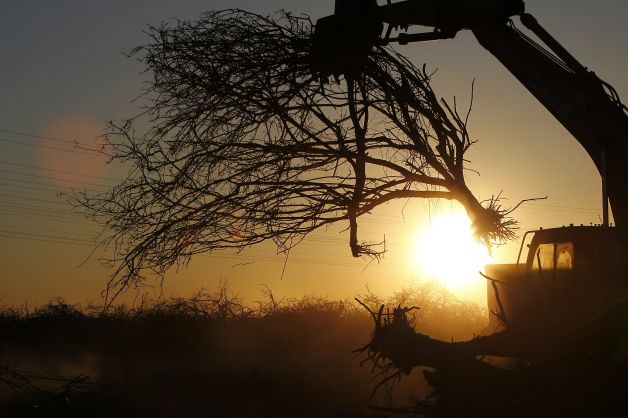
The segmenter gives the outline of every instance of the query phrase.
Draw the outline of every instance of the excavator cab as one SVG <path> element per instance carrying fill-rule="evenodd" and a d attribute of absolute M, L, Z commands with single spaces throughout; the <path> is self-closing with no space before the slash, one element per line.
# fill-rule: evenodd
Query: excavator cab
<path fill-rule="evenodd" d="M 485 270 L 490 282 L 488 289 L 489 327 L 493 329 L 524 325 L 531 322 L 553 319 L 576 319 L 592 315 L 611 305 L 619 298 L 628 296 L 628 231 L 615 227 L 593 226 L 571 226 L 559 228 L 542 229 L 525 233 L 522 249 L 527 236 L 532 234 L 525 263 L 488 265 Z"/>

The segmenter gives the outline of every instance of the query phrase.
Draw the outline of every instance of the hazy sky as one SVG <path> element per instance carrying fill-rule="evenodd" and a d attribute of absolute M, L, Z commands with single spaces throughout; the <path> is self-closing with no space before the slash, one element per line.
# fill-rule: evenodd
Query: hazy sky
<path fill-rule="evenodd" d="M 58 295 L 75 302 L 96 301 L 109 273 L 98 262 L 98 253 L 87 260 L 97 229 L 72 212 L 56 192 L 83 188 L 96 190 L 113 183 L 119 173 L 90 154 L 72 147 L 72 140 L 88 145 L 102 130 L 106 121 L 132 115 L 141 103 L 131 102 L 142 89 L 142 65 L 121 53 L 145 42 L 144 27 L 173 18 L 192 19 L 207 10 L 235 7 L 266 13 L 282 8 L 311 15 L 314 19 L 333 12 L 333 1 L 238 1 L 152 0 L 120 1 L 70 0 L 46 1 L 23 0 L 4 2 L 0 17 L 0 58 L 3 65 L 0 80 L 0 299 L 0 304 L 40 303 Z M 523 229 L 598 222 L 601 212 L 600 181 L 592 163 L 576 142 L 490 54 L 482 49 L 470 33 L 460 33 L 456 39 L 398 47 L 416 63 L 439 69 L 433 83 L 439 95 L 468 102 L 471 83 L 475 79 L 475 99 L 470 128 L 473 136 L 480 141 L 468 155 L 481 176 L 468 178 L 473 190 L 483 199 L 501 191 L 513 204 L 524 198 L 548 195 L 550 200 L 527 205 L 516 212 Z M 388 206 L 364 221 L 365 238 L 377 240 L 384 236 L 390 244 L 387 258 L 377 266 L 351 258 L 346 235 L 340 229 L 318 234 L 291 254 L 282 279 L 283 259 L 271 246 L 259 246 L 240 256 L 225 253 L 199 258 L 166 282 L 165 293 L 185 294 L 200 287 L 213 288 L 220 279 L 228 279 L 236 290 L 254 300 L 261 284 L 269 284 L 280 296 L 314 292 L 345 298 L 363 290 L 366 283 L 375 292 L 391 292 L 419 277 L 410 260 L 415 232 L 436 209 L 418 201 L 405 208 L 405 224 L 399 204 Z M 628 24 L 628 3 L 624 0 L 588 1 L 553 1 L 529 0 L 526 8 L 577 58 L 616 88 L 625 102 L 628 91 Z M 499 262 L 513 261 L 518 243 L 497 250 L 495 260 Z M 448 203 L 439 205 L 441 212 L 451 207 Z"/>

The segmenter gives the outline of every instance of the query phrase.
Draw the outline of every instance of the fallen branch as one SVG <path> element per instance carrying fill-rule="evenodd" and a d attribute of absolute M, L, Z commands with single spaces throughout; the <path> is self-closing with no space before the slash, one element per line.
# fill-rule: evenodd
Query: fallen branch
<path fill-rule="evenodd" d="M 531 323 L 524 327 L 518 327 L 460 342 L 449 342 L 435 339 L 414 330 L 413 321 L 407 314 L 411 309 L 398 307 L 384 315 L 383 304 L 377 314 L 367 308 L 374 318 L 375 326 L 370 343 L 355 351 L 368 354 L 365 362 L 373 362 L 373 369 L 394 377 L 410 373 L 414 367 L 430 367 L 442 372 L 453 373 L 471 378 L 484 378 L 501 374 L 505 371 L 480 359 L 486 356 L 508 357 L 525 361 L 540 362 L 578 353 L 585 354 L 594 351 L 600 351 L 617 344 L 622 337 L 626 317 L 628 317 L 628 299 L 622 298 L 609 308 L 598 314 L 585 320 L 573 323 L 549 319 L 543 323 Z M 379 386 L 389 380 L 387 376 L 385 381 L 380 382 Z"/>

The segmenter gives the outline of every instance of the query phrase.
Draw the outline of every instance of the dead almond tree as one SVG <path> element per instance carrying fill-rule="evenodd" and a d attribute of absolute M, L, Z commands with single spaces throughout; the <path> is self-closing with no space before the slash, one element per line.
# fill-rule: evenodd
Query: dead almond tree
<path fill-rule="evenodd" d="M 128 286 L 141 284 L 150 272 L 161 278 L 168 268 L 186 262 L 195 254 L 221 249 L 240 249 L 268 240 L 274 241 L 280 251 L 287 251 L 310 232 L 337 222 L 348 222 L 351 255 L 379 257 L 383 248 L 358 239 L 359 218 L 391 200 L 412 198 L 457 200 L 466 208 L 478 237 L 489 244 L 513 237 L 515 225 L 495 199 L 480 203 L 465 184 L 465 153 L 474 142 L 467 131 L 468 112 L 460 115 L 455 105 L 439 99 L 430 86 L 430 74 L 389 48 L 373 46 L 361 72 L 329 80 L 317 73 L 312 50 L 313 26 L 309 18 L 283 12 L 267 17 L 234 9 L 208 13 L 195 21 L 181 21 L 147 29 L 149 43 L 131 52 L 144 65 L 150 78 L 145 93 L 147 104 L 140 115 L 121 123 L 111 123 L 106 139 L 113 160 L 129 163 L 129 176 L 107 193 L 98 195 L 82 194 L 74 197 L 74 203 L 109 231 L 103 244 L 115 247 L 114 273 L 108 287 L 114 296 Z"/>

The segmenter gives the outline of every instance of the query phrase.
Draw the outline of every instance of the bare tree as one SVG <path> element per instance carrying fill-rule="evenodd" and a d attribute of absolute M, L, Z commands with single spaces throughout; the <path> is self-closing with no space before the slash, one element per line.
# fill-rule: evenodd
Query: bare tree
<path fill-rule="evenodd" d="M 145 270 L 161 275 L 174 264 L 185 263 L 195 254 L 228 248 L 240 249 L 267 240 L 273 240 L 280 250 L 288 250 L 313 230 L 338 222 L 349 222 L 349 246 L 353 256 L 380 256 L 382 248 L 358 240 L 358 219 L 388 201 L 408 198 L 453 199 L 464 205 L 478 236 L 488 244 L 513 237 L 515 225 L 495 199 L 479 203 L 465 183 L 465 153 L 474 142 L 467 131 L 468 112 L 460 115 L 455 105 L 439 99 L 430 86 L 430 75 L 388 47 L 373 47 L 359 73 L 342 75 L 330 81 L 319 73 L 311 55 L 313 26 L 309 18 L 281 12 L 269 18 L 235 9 L 208 13 L 194 22 L 181 21 L 147 29 L 149 43 L 132 51 L 151 77 L 145 93 L 148 103 L 141 115 L 111 126 L 106 138 L 112 159 L 130 163 L 129 176 L 106 194 L 75 196 L 75 202 L 110 231 L 103 243 L 115 246 L 115 272 L 109 286 L 119 289 L 142 282 Z M 137 129 L 148 118 L 148 130 Z"/>

